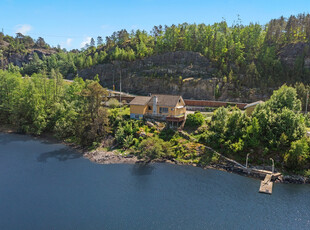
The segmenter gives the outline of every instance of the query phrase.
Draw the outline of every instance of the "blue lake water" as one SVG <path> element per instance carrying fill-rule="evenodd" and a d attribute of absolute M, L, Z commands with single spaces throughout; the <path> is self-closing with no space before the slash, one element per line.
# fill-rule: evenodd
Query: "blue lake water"
<path fill-rule="evenodd" d="M 260 181 L 253 179 L 215 170 L 204 170 L 196 167 L 165 164 L 154 164 L 146 166 L 130 165 L 103 165 L 95 164 L 84 158 L 77 152 L 63 145 L 39 140 L 26 136 L 11 134 L 0 134 L 0 230 L 10 229 L 127 229 L 241 229 L 310 229 L 310 185 L 296 185 L 274 184 L 273 195 L 267 195 L 258 193 Z"/>

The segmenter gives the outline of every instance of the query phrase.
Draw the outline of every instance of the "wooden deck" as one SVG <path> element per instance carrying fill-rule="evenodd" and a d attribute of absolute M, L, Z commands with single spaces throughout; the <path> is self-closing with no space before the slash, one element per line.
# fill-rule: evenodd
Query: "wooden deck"
<path fill-rule="evenodd" d="M 267 174 L 264 180 L 262 181 L 261 182 L 260 188 L 259 191 L 261 193 L 272 194 L 273 182 L 271 181 L 272 175 L 273 174 Z"/>
<path fill-rule="evenodd" d="M 175 122 L 180 122 L 185 120 L 185 116 L 184 115 L 182 116 L 177 117 L 179 116 L 170 116 L 166 117 L 166 121 Z"/>

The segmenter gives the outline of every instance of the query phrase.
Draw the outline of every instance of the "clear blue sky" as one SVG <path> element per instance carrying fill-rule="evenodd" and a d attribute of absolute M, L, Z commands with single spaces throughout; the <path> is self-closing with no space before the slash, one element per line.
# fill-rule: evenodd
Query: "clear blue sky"
<path fill-rule="evenodd" d="M 244 25 L 250 22 L 257 22 L 261 24 L 265 24 L 271 19 L 278 18 L 282 15 L 287 17 L 292 14 L 305 13 L 309 13 L 310 9 L 310 0 L 216 0 L 109 0 L 23 0 L 0 0 L 0 29 L 4 28 L 4 34 L 14 35 L 18 31 L 36 38 L 40 36 L 53 46 L 60 44 L 63 48 L 71 49 L 76 48 L 80 48 L 82 43 L 86 41 L 91 37 L 95 38 L 99 35 L 104 38 L 113 32 L 123 28 L 129 31 L 133 29 L 143 29 L 150 31 L 154 25 L 166 25 L 177 24 L 185 22 L 192 23 L 201 23 L 210 24 L 221 21 L 224 17 L 230 26 L 239 14 Z"/>

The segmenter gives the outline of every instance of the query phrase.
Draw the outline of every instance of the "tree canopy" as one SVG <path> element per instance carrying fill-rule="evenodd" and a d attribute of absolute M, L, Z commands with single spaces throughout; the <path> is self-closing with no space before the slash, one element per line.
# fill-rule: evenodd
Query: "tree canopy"
<path fill-rule="evenodd" d="M 23 66 L 20 73 L 30 75 L 44 71 L 48 72 L 52 69 L 59 69 L 60 73 L 65 77 L 70 74 L 76 75 L 78 69 L 88 68 L 98 64 L 113 62 L 114 60 L 131 61 L 166 52 L 183 51 L 199 52 L 210 60 L 214 69 L 213 76 L 224 82 L 234 83 L 236 88 L 242 86 L 264 88 L 277 87 L 285 83 L 303 82 L 308 84 L 310 71 L 305 65 L 305 58 L 309 57 L 310 27 L 310 14 L 301 14 L 287 18 L 274 19 L 265 25 L 254 23 L 243 25 L 239 20 L 229 27 L 225 20 L 211 25 L 182 23 L 177 25 L 154 26 L 150 33 L 143 30 L 139 30 L 128 32 L 124 30 L 117 31 L 104 39 L 99 35 L 97 39 L 97 48 L 93 37 L 91 43 L 80 52 L 75 51 L 69 52 L 64 52 L 60 49 L 54 48 L 57 53 L 42 57 L 40 61 L 34 54 L 33 60 Z M 6 46 L 1 46 L 3 57 L 8 58 L 13 52 L 28 53 L 34 47 L 49 49 L 43 38 L 33 39 L 18 33 L 15 38 L 1 34 L 0 39 L 0 44 L 10 44 Z M 291 67 L 281 61 L 281 55 L 290 55 L 289 50 L 295 50 L 294 46 L 298 46 L 299 50 Z"/>

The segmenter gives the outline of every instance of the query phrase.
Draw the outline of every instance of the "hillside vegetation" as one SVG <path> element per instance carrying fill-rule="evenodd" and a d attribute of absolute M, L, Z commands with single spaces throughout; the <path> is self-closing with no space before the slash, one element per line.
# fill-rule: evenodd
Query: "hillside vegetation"
<path fill-rule="evenodd" d="M 204 166 L 210 164 L 216 164 L 219 160 L 217 155 L 209 151 L 210 147 L 222 154 L 243 163 L 247 153 L 251 154 L 250 161 L 251 165 L 269 165 L 270 157 L 275 160 L 277 169 L 309 176 L 310 156 L 310 139 L 306 134 L 306 127 L 310 126 L 309 117 L 301 113 L 301 102 L 297 97 L 296 89 L 285 85 L 275 91 L 270 99 L 263 104 L 256 107 L 252 115 L 248 116 L 237 108 L 226 108 L 222 107 L 214 111 L 211 118 L 206 118 L 199 112 L 188 116 L 183 133 L 170 129 L 163 124 L 150 126 L 147 122 L 130 119 L 127 107 L 115 107 L 120 105 L 112 101 L 102 104 L 102 100 L 107 100 L 108 92 L 98 83 L 99 79 L 85 80 L 76 77 L 73 82 L 65 82 L 59 72 L 51 71 L 51 79 L 45 74 L 34 74 L 30 77 L 22 78 L 21 74 L 0 70 L 0 127 L 9 125 L 21 133 L 40 135 L 47 132 L 54 134 L 57 138 L 78 144 L 88 148 L 116 148 L 121 152 L 135 155 L 148 161 L 155 159 L 166 159 Z"/>
<path fill-rule="evenodd" d="M 78 70 L 91 67 L 98 64 L 110 63 L 116 60 L 131 61 L 162 53 L 180 51 L 189 51 L 198 52 L 210 60 L 214 69 L 211 76 L 221 79 L 225 82 L 233 82 L 237 85 L 245 85 L 249 87 L 264 87 L 278 85 L 284 82 L 309 81 L 308 77 L 310 64 L 309 56 L 310 28 L 310 14 L 300 14 L 296 16 L 291 16 L 287 19 L 283 17 L 271 20 L 266 26 L 252 23 L 244 26 L 239 19 L 230 27 L 223 21 L 212 25 L 183 23 L 178 25 L 166 26 L 155 26 L 150 33 L 139 30 L 128 32 L 124 30 L 115 32 L 104 40 L 99 36 L 97 40 L 97 47 L 94 38 L 80 53 L 76 50 L 69 52 L 64 52 L 60 49 L 54 48 L 57 53 L 53 54 L 50 52 L 39 59 L 35 57 L 21 69 L 22 74 L 29 74 L 57 69 L 66 77 L 69 73 L 76 75 Z M 31 37 L 18 34 L 14 38 L 0 34 L 0 45 L 3 58 L 7 59 L 15 53 L 26 53 L 35 48 L 51 50 L 42 37 L 34 41 Z"/>

